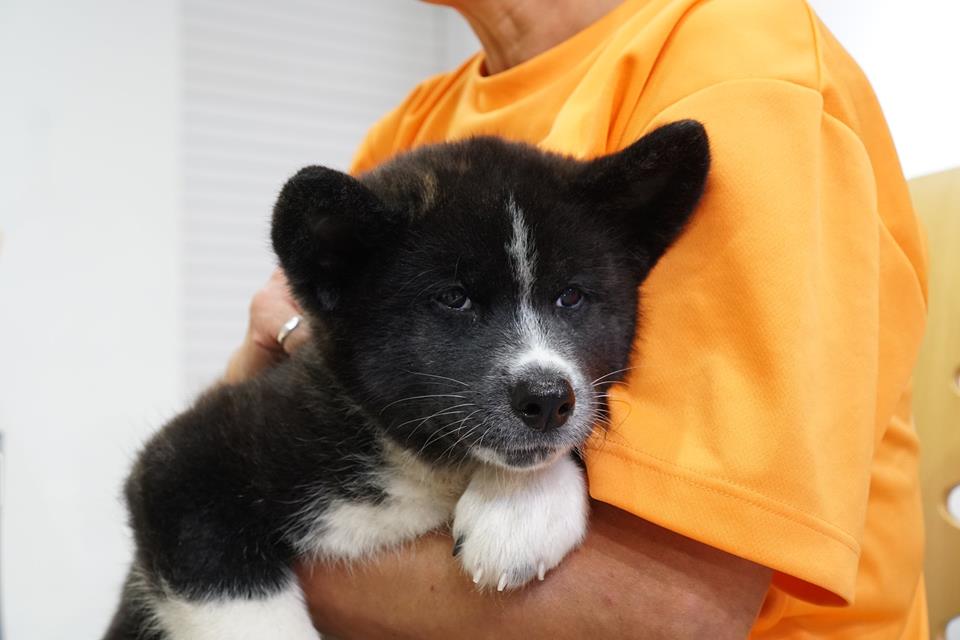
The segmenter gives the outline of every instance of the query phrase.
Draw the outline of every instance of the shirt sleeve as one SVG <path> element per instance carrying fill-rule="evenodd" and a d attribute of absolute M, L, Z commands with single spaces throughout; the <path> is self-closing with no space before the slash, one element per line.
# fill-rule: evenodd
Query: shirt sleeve
<path fill-rule="evenodd" d="M 350 175 L 357 175 L 373 168 L 401 152 L 411 149 L 423 123 L 423 114 L 433 107 L 437 99 L 445 95 L 445 90 L 462 68 L 455 72 L 433 76 L 415 87 L 400 104 L 380 119 L 371 127 L 355 153 L 349 169 Z"/>
<path fill-rule="evenodd" d="M 348 171 L 352 175 L 356 176 L 373 168 L 395 154 L 395 142 L 408 102 L 412 98 L 408 97 L 406 101 L 378 120 L 368 131 L 355 153 Z"/>
<path fill-rule="evenodd" d="M 660 262 L 644 286 L 641 337 L 626 386 L 613 386 L 610 427 L 590 441 L 586 463 L 593 497 L 712 546 L 772 568 L 777 586 L 802 599 L 823 604 L 849 603 L 853 596 L 870 487 L 873 452 L 893 407 L 908 384 L 912 360 L 922 332 L 925 304 L 915 270 L 884 227 L 877 211 L 876 184 L 867 150 L 852 129 L 824 111 L 819 91 L 783 80 L 743 79 L 712 85 L 672 104 L 630 137 L 672 121 L 690 117 L 704 123 L 711 141 L 712 165 L 705 196 L 686 231 Z M 900 336 L 904 349 L 890 349 L 883 336 Z M 881 315 L 881 300 L 897 300 L 896 310 Z"/>

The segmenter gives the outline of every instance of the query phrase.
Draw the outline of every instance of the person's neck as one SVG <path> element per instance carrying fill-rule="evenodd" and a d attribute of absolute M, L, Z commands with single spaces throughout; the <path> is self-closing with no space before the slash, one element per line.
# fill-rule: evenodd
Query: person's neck
<path fill-rule="evenodd" d="M 624 1 L 620 0 L 446 0 L 448 4 L 457 10 L 464 16 L 479 39 L 485 54 L 485 71 L 489 76 L 520 64 L 553 47 L 591 25 Z"/>

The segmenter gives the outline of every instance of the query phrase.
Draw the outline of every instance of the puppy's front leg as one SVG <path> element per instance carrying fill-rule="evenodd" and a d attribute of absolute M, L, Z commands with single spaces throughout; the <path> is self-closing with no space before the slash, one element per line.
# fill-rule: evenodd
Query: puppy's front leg
<path fill-rule="evenodd" d="M 487 465 L 478 468 L 456 506 L 453 525 L 455 550 L 464 568 L 477 585 L 502 590 L 520 587 L 535 577 L 542 579 L 545 573 L 556 566 L 568 553 L 582 542 L 588 523 L 588 502 L 583 472 L 570 456 L 565 456 L 546 467 L 527 471 L 513 471 Z"/>
<path fill-rule="evenodd" d="M 235 640 L 319 640 L 320 636 L 312 624 L 299 585 L 292 578 L 289 585 L 274 594 L 259 596 L 189 600 L 178 597 L 163 598 L 153 603 L 153 614 L 160 627 L 169 634 L 170 640 L 221 640 L 229 638 Z"/>

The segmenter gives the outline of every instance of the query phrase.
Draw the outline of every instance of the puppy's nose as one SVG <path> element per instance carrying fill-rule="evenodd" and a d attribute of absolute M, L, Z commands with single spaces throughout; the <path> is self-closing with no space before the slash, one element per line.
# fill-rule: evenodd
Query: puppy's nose
<path fill-rule="evenodd" d="M 572 387 L 565 378 L 558 378 L 522 380 L 515 384 L 511 393 L 511 405 L 514 410 L 529 427 L 537 431 L 545 431 L 558 428 L 566 422 L 575 405 L 575 397 Z"/>

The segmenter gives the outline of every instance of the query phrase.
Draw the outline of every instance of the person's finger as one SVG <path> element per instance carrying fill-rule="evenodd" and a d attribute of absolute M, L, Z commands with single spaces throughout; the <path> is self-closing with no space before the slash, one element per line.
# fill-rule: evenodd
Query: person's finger
<path fill-rule="evenodd" d="M 292 294 L 287 278 L 282 268 L 277 267 L 271 275 L 270 280 L 270 285 L 276 287 L 289 307 L 294 310 L 296 315 L 300 317 L 300 321 L 294 329 L 288 332 L 281 345 L 286 354 L 291 354 L 306 343 L 310 339 L 311 330 L 308 322 L 299 304 Z M 292 316 L 284 322 L 289 322 Z"/>
<path fill-rule="evenodd" d="M 302 311 L 291 294 L 287 280 L 281 269 L 277 268 L 265 284 L 254 296 L 251 302 L 249 334 L 253 342 L 261 348 L 277 355 L 290 354 L 303 345 L 310 338 L 310 329 L 305 318 L 302 318 Z M 296 327 L 286 332 L 281 346 L 279 338 L 284 327 L 291 319 L 298 316 L 302 319 Z"/>
<path fill-rule="evenodd" d="M 223 380 L 227 383 L 239 383 L 252 377 L 270 366 L 276 364 L 278 359 L 283 357 L 282 352 L 269 350 L 255 343 L 248 335 L 232 355 L 228 363 Z"/>
<path fill-rule="evenodd" d="M 290 292 L 287 279 L 279 268 L 273 272 L 268 280 L 254 295 L 250 303 L 247 334 L 239 348 L 235 351 L 228 364 L 225 381 L 236 382 L 246 379 L 277 363 L 304 345 L 310 338 L 310 328 L 306 319 L 301 317 L 302 311 Z M 296 327 L 286 332 L 281 344 L 279 338 L 284 325 L 297 316 L 302 318 Z"/>
<path fill-rule="evenodd" d="M 249 333 L 256 343 L 267 350 L 282 351 L 277 340 L 278 333 L 286 322 L 291 318 L 300 314 L 299 309 L 292 304 L 285 289 L 272 276 L 263 287 L 255 293 L 251 301 L 249 312 Z"/>
<path fill-rule="evenodd" d="M 307 319 L 298 313 L 287 320 L 288 323 L 294 317 L 299 317 L 300 319 L 295 328 L 291 329 L 286 335 L 281 342 L 278 341 L 283 351 L 289 355 L 304 345 L 310 339 L 310 328 Z M 280 333 L 284 326 L 285 322 L 278 331 L 277 337 Z"/>
<path fill-rule="evenodd" d="M 293 295 L 287 277 L 281 267 L 277 267 L 272 273 L 267 284 L 277 287 L 287 302 L 297 310 L 302 313 L 301 307 L 296 299 Z"/>

